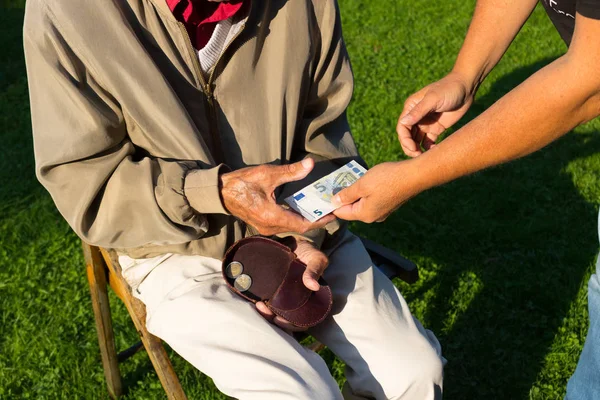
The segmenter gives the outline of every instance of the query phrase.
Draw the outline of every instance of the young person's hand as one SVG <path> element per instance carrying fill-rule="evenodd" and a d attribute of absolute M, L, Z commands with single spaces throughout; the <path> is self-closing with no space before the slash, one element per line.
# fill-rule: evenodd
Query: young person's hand
<path fill-rule="evenodd" d="M 331 215 L 323 218 L 316 222 L 312 223 L 293 211 L 287 210 L 276 203 L 274 193 L 275 189 L 284 184 L 305 178 L 314 166 L 314 161 L 308 157 L 300 162 L 280 166 L 266 165 L 245 168 L 221 175 L 221 194 L 225 208 L 233 215 L 253 227 L 261 234 L 267 236 L 285 232 L 305 233 L 307 231 L 323 227 L 336 218 Z"/>
<path fill-rule="evenodd" d="M 475 89 L 470 87 L 460 75 L 452 72 L 440 80 L 425 87 L 409 97 L 405 103 L 397 125 L 398 138 L 404 151 L 409 157 L 419 156 L 422 152 L 421 147 L 427 151 L 434 146 L 439 135 L 446 129 L 450 127 L 464 115 L 472 104 Z"/>
<path fill-rule="evenodd" d="M 419 175 L 413 166 L 414 160 L 382 163 L 371 168 L 367 173 L 351 186 L 341 191 L 332 199 L 332 203 L 337 206 L 342 205 L 334 213 L 338 218 L 346 220 L 357 220 L 368 223 L 384 221 L 393 211 L 420 192 L 419 185 Z"/>
<path fill-rule="evenodd" d="M 283 239 L 289 242 L 290 246 L 294 251 L 300 261 L 307 265 L 306 271 L 303 276 L 303 283 L 309 289 L 315 291 L 319 290 L 320 286 L 318 280 L 328 266 L 328 259 L 325 254 L 313 246 L 311 242 L 301 239 L 290 238 Z M 257 310 L 261 315 L 281 328 L 290 332 L 301 331 L 305 331 L 307 328 L 297 326 L 283 318 L 274 314 L 263 302 L 258 302 L 256 305 Z"/>

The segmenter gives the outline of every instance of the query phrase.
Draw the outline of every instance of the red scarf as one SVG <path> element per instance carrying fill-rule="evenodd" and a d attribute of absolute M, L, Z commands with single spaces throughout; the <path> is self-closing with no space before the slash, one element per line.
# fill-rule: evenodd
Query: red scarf
<path fill-rule="evenodd" d="M 206 0 L 166 0 L 168 6 L 173 13 L 177 20 L 181 22 L 185 25 L 193 46 L 198 50 L 202 49 L 208 42 L 211 37 L 217 22 L 230 18 L 240 10 L 245 0 L 233 0 L 225 2 L 213 2 Z"/>

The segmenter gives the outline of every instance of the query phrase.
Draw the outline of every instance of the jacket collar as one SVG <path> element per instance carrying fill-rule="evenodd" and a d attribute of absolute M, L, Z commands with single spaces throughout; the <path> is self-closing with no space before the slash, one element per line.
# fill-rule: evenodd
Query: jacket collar
<path fill-rule="evenodd" d="M 166 0 L 149 0 L 161 13 L 166 15 L 169 20 L 173 22 L 178 22 L 171 11 L 167 4 Z"/>

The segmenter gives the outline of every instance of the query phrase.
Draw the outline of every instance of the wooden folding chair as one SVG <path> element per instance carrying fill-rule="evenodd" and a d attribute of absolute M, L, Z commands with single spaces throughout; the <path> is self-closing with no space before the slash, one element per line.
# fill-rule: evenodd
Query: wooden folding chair
<path fill-rule="evenodd" d="M 123 277 L 116 252 L 82 243 L 95 318 L 102 361 L 109 394 L 113 398 L 119 397 L 123 392 L 121 377 L 118 364 L 130 357 L 143 347 L 145 348 L 169 400 L 183 400 L 187 398 L 160 339 L 149 333 L 146 327 L 146 313 L 144 304 L 132 295 L 131 289 Z M 415 264 L 392 251 L 369 240 L 360 238 L 376 266 L 390 278 L 397 277 L 409 283 L 414 283 L 418 278 L 418 270 Z M 113 333 L 112 322 L 107 289 L 109 285 L 125 305 L 134 324 L 142 341 L 117 354 Z M 312 350 L 318 351 L 325 347 L 321 343 L 315 342 L 308 346 Z"/>

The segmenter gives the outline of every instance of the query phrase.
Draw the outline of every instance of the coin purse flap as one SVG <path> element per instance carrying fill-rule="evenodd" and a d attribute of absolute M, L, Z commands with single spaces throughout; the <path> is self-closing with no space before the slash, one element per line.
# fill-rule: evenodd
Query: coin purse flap
<path fill-rule="evenodd" d="M 296 259 L 295 254 L 285 245 L 270 239 L 258 236 L 241 239 L 226 252 L 222 265 L 223 277 L 231 288 L 239 295 L 253 302 L 270 300 L 282 285 L 292 263 L 299 263 L 303 272 L 305 266 Z M 225 268 L 233 261 L 237 261 L 243 265 L 243 274 L 249 275 L 253 282 L 247 291 L 241 292 L 234 287 L 234 279 L 228 277 L 225 272 Z"/>
<path fill-rule="evenodd" d="M 290 248 L 274 240 L 258 236 L 254 236 L 242 239 L 230 247 L 226 253 L 222 265 L 223 276 L 228 285 L 235 293 L 252 302 L 263 301 L 276 314 L 298 326 L 311 327 L 323 321 L 331 311 L 333 301 L 331 289 L 323 279 L 319 279 L 320 288 L 316 293 L 305 287 L 302 278 L 307 265 L 298 260 Z M 237 277 L 246 274 L 251 278 L 250 287 L 242 292 L 235 287 L 235 278 L 230 278 L 227 274 L 227 266 L 234 261 L 242 264 L 243 270 Z"/>

